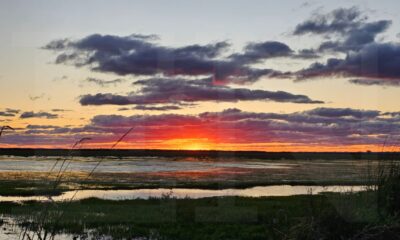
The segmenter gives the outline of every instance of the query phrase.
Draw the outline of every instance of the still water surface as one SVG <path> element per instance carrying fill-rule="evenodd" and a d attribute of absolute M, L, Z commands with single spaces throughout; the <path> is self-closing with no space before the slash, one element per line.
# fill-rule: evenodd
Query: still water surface
<path fill-rule="evenodd" d="M 246 197 L 261 197 L 284 196 L 311 194 L 318 194 L 322 192 L 357 192 L 366 189 L 362 186 L 301 186 L 277 185 L 275 186 L 263 186 L 241 189 L 223 189 L 217 190 L 195 189 L 174 188 L 170 189 L 161 188 L 159 189 L 146 189 L 124 190 L 89 190 L 69 191 L 65 192 L 61 195 L 53 197 L 50 199 L 43 196 L 32 196 L 28 197 L 12 196 L 0 196 L 0 201 L 12 201 L 16 202 L 33 200 L 42 201 L 63 201 L 80 200 L 90 198 L 96 198 L 110 200 L 121 200 L 140 199 L 159 198 L 168 197 L 180 199 L 183 198 L 189 198 L 194 199 L 210 197 L 235 196 Z"/>

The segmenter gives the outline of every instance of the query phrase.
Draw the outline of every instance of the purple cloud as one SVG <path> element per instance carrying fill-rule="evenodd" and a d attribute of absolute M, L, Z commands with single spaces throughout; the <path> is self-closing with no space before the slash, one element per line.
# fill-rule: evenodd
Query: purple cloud
<path fill-rule="evenodd" d="M 297 95 L 282 91 L 251 90 L 244 88 L 233 88 L 223 85 L 213 84 L 213 80 L 209 78 L 194 80 L 190 80 L 175 78 L 154 78 L 150 79 L 136 81 L 134 85 L 142 87 L 138 93 L 132 93 L 126 96 L 107 93 L 105 94 L 100 93 L 93 95 L 83 95 L 80 100 L 81 105 L 127 105 L 131 104 L 142 105 L 146 104 L 193 103 L 207 101 L 236 102 L 239 101 L 253 101 L 257 100 L 262 101 L 289 102 L 294 103 L 315 104 L 324 103 L 321 101 L 313 100 L 304 95 Z"/>

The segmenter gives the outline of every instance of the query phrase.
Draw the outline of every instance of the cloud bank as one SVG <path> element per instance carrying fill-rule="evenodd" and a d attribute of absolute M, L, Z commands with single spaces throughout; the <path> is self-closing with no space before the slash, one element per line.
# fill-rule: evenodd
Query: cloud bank
<path fill-rule="evenodd" d="M 385 32 L 390 26 L 393 21 L 387 20 L 370 21 L 358 8 L 352 8 L 340 8 L 326 14 L 317 14 L 310 19 L 298 24 L 293 32 L 294 35 L 303 35 L 307 34 L 321 36 L 325 39 L 315 51 L 320 52 L 342 53 L 346 54 L 345 58 L 329 58 L 325 63 L 315 62 L 308 67 L 293 73 L 297 80 L 304 80 L 316 78 L 339 77 L 350 78 L 350 82 L 356 84 L 369 86 L 373 85 L 396 86 L 400 86 L 400 45 L 396 42 L 381 42 L 377 41 L 377 36 Z"/>
<path fill-rule="evenodd" d="M 129 116 L 115 115 L 95 115 L 88 124 L 80 127 L 60 127 L 49 125 L 30 125 L 23 129 L 10 134 L 1 140 L 9 144 L 21 144 L 35 142 L 43 144 L 53 143 L 64 144 L 73 142 L 72 140 L 84 137 L 90 137 L 94 139 L 92 144 L 110 143 L 114 141 L 116 137 L 125 132 L 129 128 L 134 127 L 133 131 L 125 140 L 125 144 L 130 144 L 130 148 L 140 143 L 150 147 L 157 143 L 183 139 L 204 139 L 213 143 L 215 148 L 227 144 L 233 145 L 240 144 L 250 146 L 254 144 L 284 144 L 289 151 L 299 145 L 303 145 L 317 148 L 327 146 L 343 146 L 343 151 L 356 145 L 375 149 L 383 143 L 389 135 L 393 139 L 400 138 L 400 114 L 396 112 L 387 113 L 374 110 L 366 110 L 346 108 L 317 108 L 305 111 L 289 113 L 257 112 L 250 112 L 233 108 L 218 112 L 206 112 L 196 115 L 170 114 L 150 115 L 133 115 Z"/>
<path fill-rule="evenodd" d="M 193 103 L 207 101 L 234 102 L 241 101 L 253 101 L 257 100 L 264 101 L 287 102 L 296 103 L 313 104 L 324 103 L 321 101 L 313 100 L 304 95 L 297 95 L 282 91 L 253 90 L 242 88 L 233 88 L 223 85 L 218 85 L 214 84 L 211 78 L 200 79 L 196 80 L 190 80 L 174 78 L 153 78 L 134 82 L 133 85 L 141 87 L 138 93 L 132 93 L 126 96 L 108 93 L 104 94 L 100 93 L 93 95 L 85 95 L 80 98 L 81 105 L 125 105 L 134 104 L 138 105 L 153 104 L 168 104 Z"/>

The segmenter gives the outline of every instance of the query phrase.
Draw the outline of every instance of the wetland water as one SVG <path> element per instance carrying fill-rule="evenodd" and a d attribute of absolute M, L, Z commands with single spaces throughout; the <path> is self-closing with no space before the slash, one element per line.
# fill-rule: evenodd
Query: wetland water
<path fill-rule="evenodd" d="M 235 196 L 244 197 L 260 197 L 283 196 L 288 196 L 310 194 L 318 194 L 322 192 L 356 192 L 364 190 L 366 188 L 362 186 L 301 186 L 277 185 L 275 186 L 271 186 L 255 187 L 243 189 L 224 189 L 216 190 L 194 189 L 183 189 L 179 188 L 165 189 L 146 189 L 124 190 L 90 190 L 68 191 L 58 196 L 52 197 L 51 200 L 56 201 L 63 201 L 80 200 L 90 198 L 97 198 L 107 200 L 126 200 L 139 199 L 160 198 L 167 197 L 180 199 L 183 198 L 189 198 L 194 199 L 210 197 Z M 30 201 L 34 200 L 39 201 L 50 201 L 50 199 L 44 196 L 30 196 L 26 197 L 18 196 L 0 196 L 0 202 L 15 202 Z"/>
<path fill-rule="evenodd" d="M 112 200 L 116 200 L 170 196 L 177 198 L 198 198 L 222 196 L 240 196 L 251 197 L 284 196 L 324 192 L 337 192 L 360 191 L 367 175 L 367 169 L 377 164 L 377 162 L 362 160 L 278 160 L 226 158 L 222 159 L 208 158 L 196 158 L 136 157 L 115 158 L 111 157 L 98 158 L 91 157 L 74 157 L 67 160 L 64 166 L 67 166 L 64 183 L 74 183 L 86 178 L 89 172 L 97 165 L 98 161 L 102 161 L 90 179 L 92 185 L 107 183 L 108 187 L 118 184 L 125 184 L 125 190 L 94 190 L 89 188 L 78 191 L 64 191 L 61 195 L 51 198 L 56 201 L 68 200 L 74 195 L 74 200 L 93 197 Z M 46 181 L 50 170 L 57 163 L 52 172 L 56 173 L 62 165 L 63 158 L 55 157 L 28 157 L 0 156 L 0 180 L 21 182 L 35 180 L 42 180 Z M 47 200 L 42 196 L 6 196 L 0 194 L 0 201 Z M 213 190 L 209 189 L 209 184 L 214 184 Z"/>
<path fill-rule="evenodd" d="M 75 157 L 66 161 L 68 167 L 63 184 L 68 183 L 76 183 L 85 178 L 101 159 L 102 161 L 91 178 L 91 183 L 95 186 L 103 184 L 128 184 L 136 189 L 114 189 L 110 190 L 100 189 L 67 190 L 50 199 L 40 194 L 36 196 L 0 195 L 0 203 L 9 204 L 5 202 L 21 202 L 31 200 L 48 202 L 53 201 L 58 202 L 91 198 L 96 198 L 108 200 L 122 200 L 160 198 L 186 198 L 199 199 L 209 197 L 234 196 L 249 197 L 260 197 L 287 196 L 309 194 L 318 194 L 322 192 L 356 192 L 365 190 L 363 185 L 368 168 L 378 163 L 373 161 L 344 159 L 332 160 L 276 160 L 254 159 L 234 159 L 193 158 L 183 157 L 179 158 L 149 157 L 126 157 L 122 158 L 106 157 L 102 158 L 88 157 Z M 53 165 L 58 162 L 53 172 L 58 172 L 63 158 L 55 157 L 26 157 L 0 156 L 0 181 L 5 182 L 17 183 L 46 182 Z M 1 216 L 4 222 L 3 227 L 0 231 L 0 239 L 13 239 L 21 233 L 21 229 L 14 221 L 13 217 Z M 65 233 L 59 233 L 54 239 L 71 239 L 75 236 Z M 209 182 L 217 185 L 217 189 L 207 189 Z M 243 183 L 247 183 L 246 187 L 235 188 Z M 204 187 L 198 189 L 197 184 Z M 353 182 L 359 182 L 359 184 L 350 184 Z M 300 184 L 304 181 L 308 184 Z M 293 182 L 298 184 L 289 185 Z"/>
<path fill-rule="evenodd" d="M 68 171 L 85 172 L 90 172 L 100 159 L 102 161 L 101 165 L 96 169 L 96 172 L 119 173 L 126 173 L 124 172 L 137 173 L 167 172 L 198 171 L 211 171 L 216 170 L 237 168 L 250 169 L 284 169 L 294 167 L 299 163 L 294 162 L 259 160 L 253 159 L 249 160 L 225 159 L 199 158 L 177 158 L 155 157 L 128 157 L 122 158 L 106 157 L 102 158 L 94 157 L 75 157 L 71 159 L 67 159 L 68 163 L 71 160 L 68 166 Z M 59 157 L 27 157 L 5 156 L 0 156 L 0 172 L 26 171 L 39 172 L 45 172 L 49 171 L 57 160 L 64 160 Z M 61 161 L 58 162 L 58 168 L 61 164 Z"/>

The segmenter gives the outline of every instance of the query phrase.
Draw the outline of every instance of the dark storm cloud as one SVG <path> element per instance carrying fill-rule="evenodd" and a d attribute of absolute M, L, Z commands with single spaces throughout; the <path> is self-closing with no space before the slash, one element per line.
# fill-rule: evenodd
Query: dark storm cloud
<path fill-rule="evenodd" d="M 54 119 L 59 117 L 57 116 L 59 115 L 45 112 L 36 112 L 36 113 L 32 111 L 27 111 L 29 112 L 23 112 L 20 116 L 21 119 L 34 118 L 41 118 Z"/>
<path fill-rule="evenodd" d="M 390 20 L 368 21 L 367 17 L 363 15 L 361 11 L 355 7 L 350 8 L 342 8 L 336 9 L 329 13 L 325 14 L 316 14 L 310 19 L 297 25 L 293 33 L 295 35 L 313 34 L 333 38 L 333 40 L 328 40 L 322 43 L 317 50 L 324 51 L 328 50 L 336 52 L 346 52 L 352 50 L 358 50 L 367 44 L 375 42 L 375 39 L 377 35 L 385 31 L 391 24 Z"/>
<path fill-rule="evenodd" d="M 232 54 L 231 58 L 235 61 L 246 64 L 252 63 L 256 63 L 262 60 L 270 58 L 290 56 L 293 52 L 288 45 L 280 42 L 272 41 L 266 41 L 268 42 L 255 43 L 251 43 L 246 46 L 244 53 Z"/>
<path fill-rule="evenodd" d="M 338 76 L 351 77 L 356 78 L 352 83 L 368 85 L 375 85 L 379 84 L 384 85 L 398 85 L 400 78 L 400 45 L 393 43 L 374 43 L 365 46 L 357 52 L 349 53 L 345 59 L 332 58 L 328 59 L 326 63 L 315 63 L 309 67 L 296 73 L 299 79 L 306 79 L 315 77 Z"/>
<path fill-rule="evenodd" d="M 305 80 L 320 77 L 341 77 L 350 78 L 350 83 L 368 86 L 374 85 L 391 86 L 400 86 L 400 44 L 392 42 L 376 42 L 376 35 L 385 32 L 392 22 L 388 20 L 371 21 L 358 9 L 354 7 L 352 8 L 343 8 L 337 9 L 327 14 L 317 14 L 312 18 L 298 25 L 294 31 L 295 35 L 311 34 L 320 35 L 330 40 L 322 42 L 318 49 L 313 51 L 318 52 L 329 50 L 335 53 L 345 53 L 347 57 L 341 58 L 336 57 L 328 59 L 325 63 L 315 62 L 308 67 L 294 73 L 293 74 L 297 80 Z"/>
<path fill-rule="evenodd" d="M 92 95 L 90 94 L 81 96 L 80 100 L 80 104 L 84 106 L 91 105 L 123 105 L 136 104 L 140 104 L 130 100 L 128 96 L 124 96 L 108 93 L 102 94 L 104 93 L 97 93 L 99 94 Z"/>
<path fill-rule="evenodd" d="M 372 118 L 376 117 L 380 115 L 380 111 L 366 110 L 362 110 L 347 108 L 316 108 L 316 109 L 308 111 L 307 113 L 313 115 L 325 117 L 345 117 L 364 118 Z"/>
<path fill-rule="evenodd" d="M 132 36 L 123 37 L 107 35 L 94 34 L 77 41 L 60 40 L 49 43 L 45 48 L 57 51 L 65 51 L 70 50 L 73 52 L 64 52 L 58 55 L 56 62 L 61 63 L 71 62 L 76 65 L 81 65 L 98 64 L 93 68 L 100 71 L 113 72 L 122 75 L 130 74 L 145 75 L 150 75 L 162 72 L 173 72 L 174 67 L 179 68 L 191 75 L 201 74 L 196 71 L 210 71 L 212 62 L 207 60 L 218 55 L 222 49 L 229 45 L 224 42 L 202 46 L 198 45 L 192 45 L 179 48 L 171 48 L 159 46 L 143 39 Z M 163 67 L 163 61 L 167 64 Z M 183 63 L 186 59 L 187 64 Z M 195 69 L 197 64 L 199 68 Z"/>
<path fill-rule="evenodd" d="M 79 67 L 87 67 L 92 70 L 120 75 L 148 76 L 154 78 L 212 78 L 214 83 L 225 84 L 235 83 L 242 84 L 251 84 L 262 78 L 294 78 L 301 80 L 317 77 L 329 77 L 333 76 L 351 78 L 353 84 L 399 86 L 399 45 L 395 43 L 377 41 L 377 37 L 388 29 L 391 24 L 391 20 L 372 20 L 356 6 L 349 8 L 339 8 L 327 13 L 314 13 L 312 17 L 298 24 L 292 32 L 295 36 L 311 35 L 320 37 L 321 42 L 316 48 L 293 49 L 288 45 L 279 41 L 267 41 L 251 42 L 244 46 L 242 51 L 233 52 L 228 41 L 223 41 L 206 44 L 191 44 L 179 47 L 163 46 L 156 41 L 159 37 L 152 35 L 140 35 L 120 36 L 95 34 L 76 40 L 66 39 L 56 40 L 49 43 L 43 48 L 56 52 L 56 64 L 69 64 Z M 309 59 L 331 56 L 326 63 L 315 62 L 306 69 L 290 72 L 285 72 L 256 65 L 262 63 L 268 63 L 276 58 L 299 59 Z M 85 95 L 81 101 L 84 105 L 90 102 L 108 102 L 121 105 L 139 102 L 147 93 L 125 96 L 100 93 L 96 95 Z M 112 84 L 99 79 L 92 78 L 88 81 L 104 86 Z M 209 92 L 223 91 L 221 88 L 210 87 Z M 264 96 L 255 99 L 269 98 Z"/>
<path fill-rule="evenodd" d="M 237 53 L 230 56 L 234 61 L 239 63 L 246 64 L 258 63 L 268 59 L 275 58 L 279 58 L 283 57 L 297 59 L 295 58 L 302 59 L 316 58 L 320 57 L 316 51 L 312 49 L 302 49 L 295 51 L 286 44 L 281 42 L 275 41 L 265 41 L 267 42 L 250 43 L 245 46 L 243 53 Z M 285 73 L 279 72 L 278 76 L 280 75 L 284 76 Z"/>
<path fill-rule="evenodd" d="M 330 50 L 340 52 L 345 52 L 351 50 L 358 50 L 367 44 L 375 42 L 375 38 L 377 34 L 383 32 L 390 26 L 391 22 L 389 21 L 379 21 L 371 23 L 366 24 L 358 29 L 357 29 L 350 33 L 345 37 L 344 41 L 327 41 L 321 44 L 319 48 L 320 51 Z"/>
<path fill-rule="evenodd" d="M 330 33 L 334 32 L 343 33 L 357 27 L 361 13 L 359 9 L 353 7 L 348 9 L 342 8 L 336 9 L 331 12 L 327 14 L 315 14 L 312 18 L 301 23 L 297 25 L 293 33 L 296 35 L 300 35 L 309 33 L 316 34 L 321 34 Z"/>
<path fill-rule="evenodd" d="M 139 93 L 132 93 L 126 96 L 113 94 L 105 94 L 85 95 L 81 97 L 80 102 L 83 105 L 103 105 L 107 104 L 122 105 L 134 104 L 139 105 L 147 104 L 192 103 L 204 101 L 218 101 L 225 102 L 252 101 L 256 100 L 282 102 L 301 103 L 306 103 L 311 104 L 324 102 L 313 100 L 304 95 L 297 95 L 282 91 L 277 91 L 253 90 L 242 88 L 233 88 L 223 85 L 214 85 L 212 79 L 208 78 L 196 80 L 190 80 L 175 78 L 154 78 L 149 79 L 137 81 L 133 84 L 141 87 Z"/>
<path fill-rule="evenodd" d="M 96 71 L 114 73 L 120 75 L 151 75 L 162 74 L 168 76 L 178 75 L 191 76 L 212 76 L 216 81 L 227 82 L 252 82 L 257 80 L 263 76 L 279 76 L 280 72 L 269 69 L 259 69 L 250 67 L 245 65 L 263 59 L 282 56 L 288 56 L 291 52 L 290 48 L 282 43 L 274 42 L 254 43 L 247 46 L 243 54 L 233 54 L 231 58 L 224 58 L 222 55 L 228 53 L 229 44 L 225 41 L 202 45 L 194 44 L 181 47 L 171 47 L 161 46 L 147 39 L 141 38 L 134 36 L 121 37 L 117 36 L 95 34 L 76 41 L 66 39 L 53 41 L 43 48 L 54 51 L 58 54 L 55 62 L 58 64 L 71 64 L 78 67 L 87 66 Z"/>

